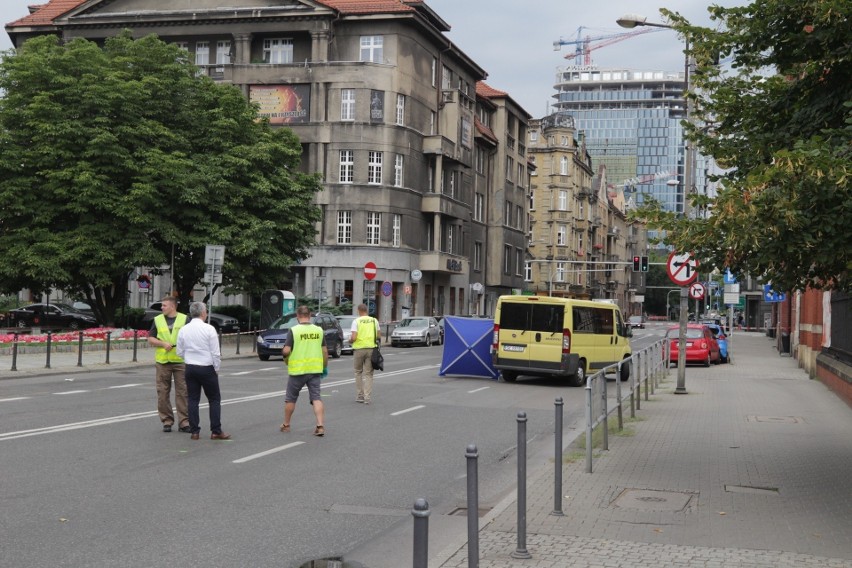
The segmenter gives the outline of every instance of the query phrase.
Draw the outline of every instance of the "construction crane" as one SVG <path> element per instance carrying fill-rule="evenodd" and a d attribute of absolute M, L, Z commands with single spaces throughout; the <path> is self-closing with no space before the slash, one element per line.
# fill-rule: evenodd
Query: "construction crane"
<path fill-rule="evenodd" d="M 635 177 L 623 180 L 618 186 L 621 187 L 633 187 L 637 185 L 642 185 L 654 182 L 660 179 L 669 178 L 677 176 L 677 171 L 661 171 L 656 173 L 644 175 L 639 177 Z M 616 188 L 616 185 L 612 183 L 608 183 L 606 188 L 611 189 Z"/>
<path fill-rule="evenodd" d="M 619 33 L 596 36 L 591 36 L 587 35 L 583 38 L 580 37 L 584 28 L 581 26 L 578 30 L 577 39 L 573 40 L 567 40 L 562 38 L 553 42 L 554 50 L 559 51 L 562 45 L 576 45 L 575 54 L 565 56 L 566 59 L 575 58 L 575 65 L 591 65 L 591 51 L 620 42 L 635 36 L 655 32 L 664 31 L 668 28 L 657 28 L 649 27 L 631 31 Z M 598 44 L 592 45 L 592 41 L 601 41 Z"/>

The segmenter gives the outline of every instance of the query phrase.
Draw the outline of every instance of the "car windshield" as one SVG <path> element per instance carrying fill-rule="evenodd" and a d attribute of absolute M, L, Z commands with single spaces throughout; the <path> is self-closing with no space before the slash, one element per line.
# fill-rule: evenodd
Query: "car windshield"
<path fill-rule="evenodd" d="M 641 323 L 642 321 L 642 317 L 640 316 L 630 316 L 629 321 L 629 322 L 634 323 Z"/>
<path fill-rule="evenodd" d="M 704 336 L 702 329 L 688 328 L 686 334 L 686 339 L 698 339 Z M 674 328 L 673 330 L 669 330 L 668 335 L 670 339 L 679 339 L 679 330 Z"/>
<path fill-rule="evenodd" d="M 356 316 L 338 316 L 337 318 L 342 328 L 346 329 L 350 329 L 353 322 L 356 318 Z"/>
<path fill-rule="evenodd" d="M 413 328 L 417 329 L 421 328 L 425 328 L 429 326 L 429 321 L 424 318 L 412 318 L 403 320 L 396 326 L 399 328 Z"/>
<path fill-rule="evenodd" d="M 295 326 L 298 322 L 297 318 L 295 314 L 289 314 L 280 318 L 272 323 L 269 327 L 269 329 L 289 329 Z"/>

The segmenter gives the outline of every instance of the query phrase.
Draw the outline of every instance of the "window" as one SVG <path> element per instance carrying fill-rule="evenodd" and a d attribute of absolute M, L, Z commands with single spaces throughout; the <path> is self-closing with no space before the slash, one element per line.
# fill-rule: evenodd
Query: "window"
<path fill-rule="evenodd" d="M 383 36 L 361 36 L 360 41 L 360 61 L 365 62 L 381 63 L 384 61 L 383 52 Z"/>
<path fill-rule="evenodd" d="M 475 151 L 475 164 L 476 172 L 480 174 L 484 174 L 485 160 L 485 151 L 481 147 L 477 147 Z"/>
<path fill-rule="evenodd" d="M 565 282 L 566 263 L 562 262 L 556 262 L 556 267 L 555 282 Z"/>
<path fill-rule="evenodd" d="M 517 185 L 522 188 L 525 186 L 525 169 L 523 165 L 519 163 L 518 165 L 517 178 Z"/>
<path fill-rule="evenodd" d="M 515 248 L 515 272 L 516 276 L 521 276 L 524 265 L 523 260 L 523 251 L 519 248 Z"/>
<path fill-rule="evenodd" d="M 482 242 L 475 242 L 474 245 L 474 259 L 473 257 L 474 264 L 473 268 L 477 271 L 481 271 L 482 261 Z"/>
<path fill-rule="evenodd" d="M 578 250 L 581 251 L 583 250 L 583 233 L 581 232 L 579 233 L 578 234 Z"/>
<path fill-rule="evenodd" d="M 442 71 L 442 90 L 452 90 L 452 78 L 453 74 L 451 70 L 447 66 L 443 66 Z"/>
<path fill-rule="evenodd" d="M 518 229 L 523 229 L 523 207 L 520 205 L 516 205 L 515 226 Z"/>
<path fill-rule="evenodd" d="M 430 112 L 429 133 L 430 135 L 434 135 L 435 133 L 436 114 L 434 110 Z"/>
<path fill-rule="evenodd" d="M 354 179 L 354 152 L 351 150 L 341 150 L 340 153 L 339 176 L 339 183 L 353 183 Z"/>
<path fill-rule="evenodd" d="M 514 181 L 512 177 L 514 172 L 513 173 L 514 167 L 514 160 L 511 158 L 507 158 L 506 165 L 506 171 L 505 173 L 506 177 L 506 181 L 510 182 Z"/>
<path fill-rule="evenodd" d="M 196 42 L 195 60 L 195 64 L 200 66 L 203 65 L 207 65 L 210 63 L 209 48 L 209 42 Z"/>
<path fill-rule="evenodd" d="M 530 142 L 534 144 L 535 143 L 537 142 L 538 138 L 538 131 L 530 131 L 529 136 Z"/>
<path fill-rule="evenodd" d="M 231 41 L 218 41 L 216 51 L 216 65 L 225 65 L 231 63 Z"/>
<path fill-rule="evenodd" d="M 567 190 L 559 190 L 558 196 L 557 209 L 562 211 L 566 211 L 567 209 L 568 194 Z"/>
<path fill-rule="evenodd" d="M 524 281 L 528 282 L 532 281 L 532 263 L 530 262 L 526 262 L 524 266 Z"/>
<path fill-rule="evenodd" d="M 567 226 L 563 225 L 559 225 L 557 232 L 557 245 L 561 246 L 565 246 L 567 242 Z"/>
<path fill-rule="evenodd" d="M 382 170 L 383 152 L 371 151 L 369 152 L 368 173 L 368 184 L 382 184 Z"/>
<path fill-rule="evenodd" d="M 476 192 L 474 199 L 474 220 L 481 222 L 484 220 L 484 194 Z"/>
<path fill-rule="evenodd" d="M 395 156 L 394 173 L 394 186 L 399 187 L 404 187 L 404 170 L 403 172 L 404 157 L 402 154 L 398 154 Z"/>
<path fill-rule="evenodd" d="M 397 248 L 401 246 L 401 215 L 397 214 L 393 214 L 392 221 L 392 246 Z"/>
<path fill-rule="evenodd" d="M 337 244 L 351 244 L 352 215 L 351 211 L 338 211 L 337 230 Z"/>
<path fill-rule="evenodd" d="M 375 212 L 368 212 L 367 217 L 367 231 L 366 240 L 368 245 L 380 245 L 381 218 L 381 213 Z"/>
<path fill-rule="evenodd" d="M 512 211 L 512 204 L 507 200 L 504 204 L 504 217 L 503 224 L 507 226 L 511 225 Z"/>
<path fill-rule="evenodd" d="M 431 70 L 431 86 L 434 87 L 436 86 L 437 76 L 437 60 L 434 56 L 432 59 Z"/>
<path fill-rule="evenodd" d="M 560 160 L 560 175 L 568 175 L 569 171 L 568 164 L 568 157 L 566 156 L 562 156 Z"/>
<path fill-rule="evenodd" d="M 274 64 L 284 64 L 293 62 L 293 43 L 292 39 L 276 38 L 271 38 L 263 40 L 263 59 L 265 63 Z"/>
<path fill-rule="evenodd" d="M 511 274 L 511 263 L 512 247 L 508 245 L 504 245 L 504 265 L 503 270 L 504 274 Z"/>
<path fill-rule="evenodd" d="M 179 41 L 181 42 L 175 42 L 174 45 L 183 50 L 187 51 L 189 50 L 189 46 L 188 42 L 184 41 Z"/>
<path fill-rule="evenodd" d="M 405 95 L 397 94 L 396 111 L 396 125 L 404 125 L 405 113 Z"/>
<path fill-rule="evenodd" d="M 341 89 L 341 121 L 354 121 L 355 117 L 355 89 Z"/>

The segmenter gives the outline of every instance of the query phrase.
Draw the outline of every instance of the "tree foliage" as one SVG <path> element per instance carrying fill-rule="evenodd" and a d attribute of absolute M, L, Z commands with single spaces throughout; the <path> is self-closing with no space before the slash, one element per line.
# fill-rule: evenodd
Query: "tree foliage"
<path fill-rule="evenodd" d="M 667 231 L 667 242 L 679 250 L 690 250 L 713 265 L 762 277 L 780 291 L 811 287 L 849 290 L 852 246 L 852 196 L 849 183 L 852 130 L 852 47 L 848 29 L 852 7 L 848 0 L 756 0 L 746 6 L 730 8 L 710 6 L 710 16 L 720 24 L 717 30 L 692 25 L 678 14 L 665 10 L 661 11 L 687 40 L 697 67 L 691 77 L 691 98 L 696 109 L 687 130 L 704 155 L 712 156 L 726 170 L 719 176 L 718 195 L 711 199 L 693 198 L 693 206 L 709 205 L 713 214 L 707 219 L 685 219 L 647 207 L 638 212 L 650 225 Z M 731 60 L 730 68 L 714 64 L 719 58 Z"/>
<path fill-rule="evenodd" d="M 312 201 L 320 186 L 317 177 L 299 173 L 301 146 L 289 129 L 271 129 L 236 87 L 220 85 L 200 76 L 183 51 L 152 36 L 133 41 L 127 33 L 107 40 L 102 47 L 79 38 L 62 45 L 53 35 L 34 38 L 0 64 L 0 88 L 6 91 L 0 109 L 0 291 L 61 289 L 85 295 L 104 321 L 112 322 L 116 308 L 125 303 L 129 277 L 137 267 L 157 268 L 174 262 L 176 291 L 184 302 L 202 277 L 205 244 L 226 245 L 223 279 L 227 289 L 255 291 L 276 287 L 287 277 L 289 266 L 303 258 L 314 241 L 319 211 Z"/>

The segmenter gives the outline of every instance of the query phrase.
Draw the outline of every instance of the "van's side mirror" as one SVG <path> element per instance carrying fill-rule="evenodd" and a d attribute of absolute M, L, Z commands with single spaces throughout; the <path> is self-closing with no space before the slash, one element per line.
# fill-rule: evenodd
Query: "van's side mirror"
<path fill-rule="evenodd" d="M 629 326 L 625 328 L 624 333 L 624 337 L 629 337 L 627 338 L 633 337 L 633 333 L 631 328 Z"/>

